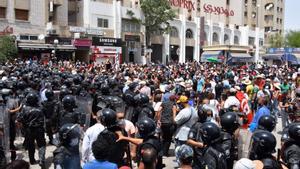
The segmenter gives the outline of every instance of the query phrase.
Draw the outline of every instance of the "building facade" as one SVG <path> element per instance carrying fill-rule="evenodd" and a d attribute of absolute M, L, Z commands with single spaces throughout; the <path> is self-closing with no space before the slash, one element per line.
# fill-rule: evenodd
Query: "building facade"
<path fill-rule="evenodd" d="M 266 43 L 265 39 L 270 31 L 276 30 L 283 32 L 283 12 L 284 0 L 257 0 L 258 2 L 251 0 L 240 1 L 226 0 L 169 0 L 171 6 L 176 13 L 176 18 L 170 22 L 171 29 L 169 33 L 156 32 L 151 38 L 151 49 L 145 49 L 145 27 L 131 20 L 132 14 L 137 18 L 143 18 L 139 0 L 125 0 L 121 1 L 115 0 L 0 0 L 0 31 L 13 27 L 13 34 L 17 37 L 19 48 L 23 50 L 47 53 L 47 56 L 60 56 L 65 59 L 71 59 L 86 61 L 110 59 L 115 62 L 117 58 L 123 62 L 145 63 L 148 58 L 153 62 L 164 63 L 175 61 L 183 62 L 193 60 L 200 61 L 210 56 L 220 54 L 226 57 L 236 55 L 230 53 L 238 53 L 242 56 L 251 55 L 256 62 L 263 50 L 262 46 Z M 93 38 L 100 38 L 97 43 L 93 44 Z M 269 16 L 272 11 L 277 13 L 273 17 Z M 259 13 L 256 21 L 253 12 Z M 273 22 L 268 22 L 269 26 L 265 24 L 271 17 Z M 119 43 L 101 43 L 106 41 L 111 41 Z M 263 8 L 269 10 L 261 12 Z M 275 6 L 270 5 L 271 1 Z"/>
<path fill-rule="evenodd" d="M 269 37 L 277 33 L 278 33 L 283 36 L 284 32 L 284 18 L 285 4 L 285 0 L 245 0 L 244 22 L 244 25 L 247 25 L 253 29 L 256 27 L 258 27 L 264 30 L 265 38 L 265 47 L 269 47 Z"/>

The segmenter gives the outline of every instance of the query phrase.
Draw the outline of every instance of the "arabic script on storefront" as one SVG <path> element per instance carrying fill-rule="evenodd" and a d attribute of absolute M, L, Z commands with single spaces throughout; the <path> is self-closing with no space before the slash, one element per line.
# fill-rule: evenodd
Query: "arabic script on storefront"
<path fill-rule="evenodd" d="M 235 14 L 233 10 L 230 10 L 223 7 L 214 6 L 210 4 L 204 4 L 203 7 L 205 13 L 208 13 L 218 15 L 225 15 L 226 17 L 233 16 L 235 15 L 233 14 Z"/>

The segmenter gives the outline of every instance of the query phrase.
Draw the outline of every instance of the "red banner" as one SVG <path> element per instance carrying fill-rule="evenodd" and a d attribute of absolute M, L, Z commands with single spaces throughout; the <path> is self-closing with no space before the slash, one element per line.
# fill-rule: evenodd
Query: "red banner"
<path fill-rule="evenodd" d="M 218 15 L 225 15 L 226 17 L 233 16 L 234 16 L 234 12 L 233 10 L 229 10 L 222 7 L 214 6 L 210 4 L 204 4 L 203 7 L 205 13 L 208 13 Z"/>

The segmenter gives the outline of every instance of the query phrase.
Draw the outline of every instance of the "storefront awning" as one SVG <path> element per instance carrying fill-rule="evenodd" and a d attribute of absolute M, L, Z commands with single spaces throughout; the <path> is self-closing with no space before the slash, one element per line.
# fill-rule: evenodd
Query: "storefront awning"
<path fill-rule="evenodd" d="M 267 54 L 262 56 L 263 59 L 274 60 L 282 60 L 282 54 Z"/>
<path fill-rule="evenodd" d="M 215 59 L 219 61 L 217 62 L 222 62 L 222 60 L 218 57 L 220 57 L 220 53 L 222 52 L 219 51 L 204 51 L 201 56 L 201 62 L 210 62 L 209 59 Z"/>
<path fill-rule="evenodd" d="M 19 48 L 23 50 L 52 50 L 56 49 L 57 50 L 68 51 L 72 51 L 77 50 L 75 49 L 77 48 L 72 45 L 59 45 L 55 46 L 51 44 L 38 44 L 30 43 L 32 44 L 26 43 L 20 43 L 18 44 L 18 48 Z"/>
<path fill-rule="evenodd" d="M 231 52 L 229 55 L 227 62 L 228 63 L 235 63 L 239 62 L 243 63 L 248 62 L 253 62 L 253 57 L 247 53 L 235 53 Z"/>

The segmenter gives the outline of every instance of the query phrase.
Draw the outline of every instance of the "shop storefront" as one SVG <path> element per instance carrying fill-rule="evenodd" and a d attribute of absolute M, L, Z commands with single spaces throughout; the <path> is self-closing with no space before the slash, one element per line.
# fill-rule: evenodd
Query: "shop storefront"
<path fill-rule="evenodd" d="M 75 59 L 76 61 L 80 61 L 88 63 L 90 60 L 90 49 L 92 45 L 92 40 L 88 39 L 75 39 L 73 42 L 73 46 L 76 47 L 75 55 Z"/>
<path fill-rule="evenodd" d="M 122 63 L 122 40 L 118 38 L 97 37 L 96 37 L 93 37 L 92 40 L 92 53 L 93 57 L 92 59 L 96 64 L 100 64 L 104 63 L 108 60 L 110 60 L 111 63 Z"/>

